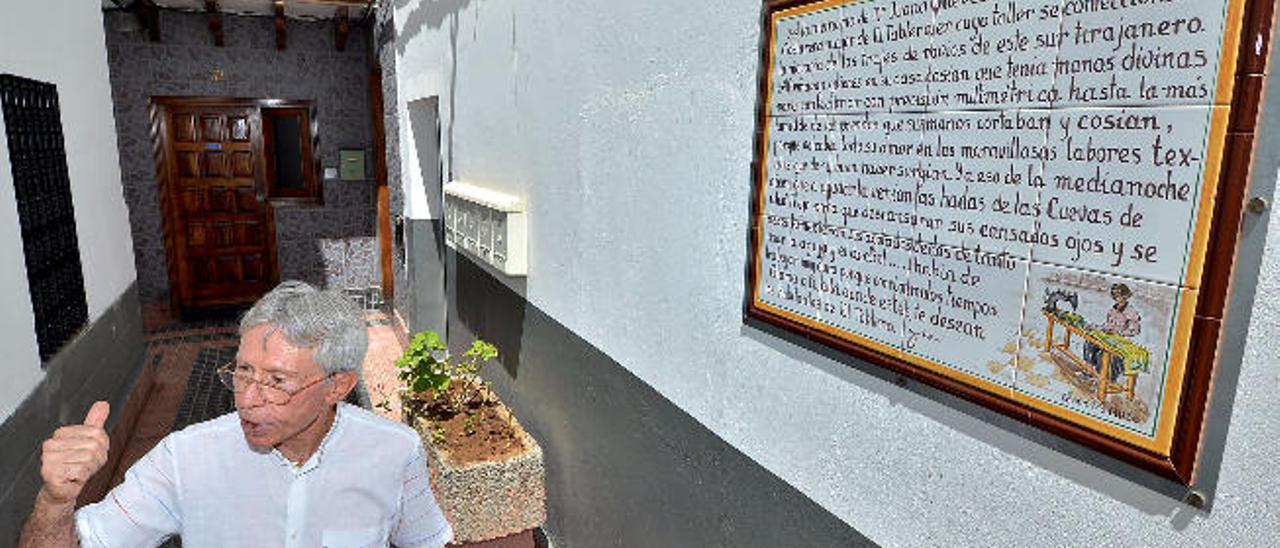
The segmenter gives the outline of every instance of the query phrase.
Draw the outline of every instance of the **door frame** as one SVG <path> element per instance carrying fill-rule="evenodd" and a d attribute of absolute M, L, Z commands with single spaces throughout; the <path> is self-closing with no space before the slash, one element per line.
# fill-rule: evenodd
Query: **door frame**
<path fill-rule="evenodd" d="M 386 143 L 384 94 L 382 79 L 382 71 L 380 63 L 375 63 L 371 68 L 369 75 L 369 101 L 373 133 L 374 172 L 376 184 L 377 231 L 379 255 L 379 267 L 383 302 L 394 304 L 395 300 L 394 249 L 394 242 L 389 188 Z"/>
<path fill-rule="evenodd" d="M 180 209 L 177 204 L 178 194 L 172 175 L 175 164 L 171 154 L 171 129 L 168 122 L 170 110 L 182 108 L 251 108 L 256 110 L 251 120 L 252 136 L 251 143 L 256 152 L 254 186 L 257 199 L 265 208 L 265 243 L 269 257 L 266 263 L 268 286 L 278 283 L 280 270 L 276 236 L 273 201 L 267 200 L 266 176 L 267 164 L 263 135 L 262 108 L 304 108 L 308 110 L 313 151 L 319 151 L 314 101 L 200 96 L 154 96 L 148 99 L 148 112 L 159 204 L 161 209 L 162 231 L 166 258 L 170 311 L 175 317 L 199 308 L 246 304 L 238 300 L 194 303 L 191 296 L 182 294 L 183 283 L 180 265 L 179 249 L 185 245 L 186 236 L 181 229 Z M 320 173 L 319 154 L 312 154 L 315 173 Z"/>

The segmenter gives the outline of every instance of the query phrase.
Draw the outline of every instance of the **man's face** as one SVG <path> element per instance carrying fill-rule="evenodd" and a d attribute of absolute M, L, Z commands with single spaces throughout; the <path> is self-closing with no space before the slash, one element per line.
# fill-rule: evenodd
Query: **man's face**
<path fill-rule="evenodd" d="M 307 385 L 324 377 L 325 373 L 315 361 L 311 349 L 298 348 L 289 344 L 281 333 L 268 324 L 254 326 L 241 337 L 237 357 L 239 366 L 248 366 L 257 381 L 285 388 L 289 393 L 304 387 L 302 391 L 295 393 L 285 405 L 275 405 L 266 400 L 256 383 L 235 395 L 235 401 L 246 441 L 255 448 L 266 449 L 292 443 L 306 444 L 314 434 L 319 420 L 342 396 L 331 399 L 337 388 L 330 382 L 320 382 L 308 387 Z M 319 435 L 327 431 L 326 423 Z M 270 329 L 272 334 L 265 336 Z"/>

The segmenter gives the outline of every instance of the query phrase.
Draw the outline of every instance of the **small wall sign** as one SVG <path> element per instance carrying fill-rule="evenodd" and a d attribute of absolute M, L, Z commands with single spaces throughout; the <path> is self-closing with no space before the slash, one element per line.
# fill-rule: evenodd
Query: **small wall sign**
<path fill-rule="evenodd" d="M 365 180 L 365 151 L 362 149 L 341 149 L 339 153 L 340 164 L 339 168 L 341 180 Z"/>

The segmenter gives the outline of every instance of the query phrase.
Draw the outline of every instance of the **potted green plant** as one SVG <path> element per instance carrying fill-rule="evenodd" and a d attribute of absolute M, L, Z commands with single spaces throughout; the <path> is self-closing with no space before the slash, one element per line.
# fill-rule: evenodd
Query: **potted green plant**
<path fill-rule="evenodd" d="M 404 353 L 395 361 L 402 387 L 401 398 L 403 420 L 418 431 L 426 446 L 434 490 L 454 529 L 456 544 L 479 543 L 510 536 L 520 545 L 523 536 L 532 547 L 533 529 L 545 522 L 545 487 L 541 448 L 490 390 L 490 384 L 479 375 L 484 364 L 498 357 L 498 349 L 478 338 L 460 355 L 451 355 L 444 340 L 432 330 L 413 335 Z"/>

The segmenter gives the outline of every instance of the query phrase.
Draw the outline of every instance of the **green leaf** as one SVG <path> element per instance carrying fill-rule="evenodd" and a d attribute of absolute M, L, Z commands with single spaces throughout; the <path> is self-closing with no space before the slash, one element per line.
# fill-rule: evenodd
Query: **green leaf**
<path fill-rule="evenodd" d="M 431 350 L 445 350 L 446 346 L 439 334 L 433 331 L 428 330 L 420 333 L 418 335 L 423 337 L 424 343 L 427 348 Z"/>
<path fill-rule="evenodd" d="M 456 410 L 474 395 L 455 394 L 449 390 L 453 384 L 459 382 L 465 383 L 478 382 L 475 378 L 484 362 L 496 358 L 498 354 L 497 348 L 481 339 L 475 340 L 459 360 L 455 361 L 448 351 L 445 341 L 434 331 L 423 331 L 415 334 L 401 356 L 395 360 L 400 381 L 412 392 L 430 394 L 431 398 Z"/>
<path fill-rule="evenodd" d="M 423 392 L 430 388 L 430 384 L 427 378 L 419 378 L 414 380 L 411 386 L 413 392 Z"/>
<path fill-rule="evenodd" d="M 496 347 L 488 343 L 481 341 L 477 341 L 482 344 L 481 359 L 485 361 L 494 359 L 499 355 Z"/>

